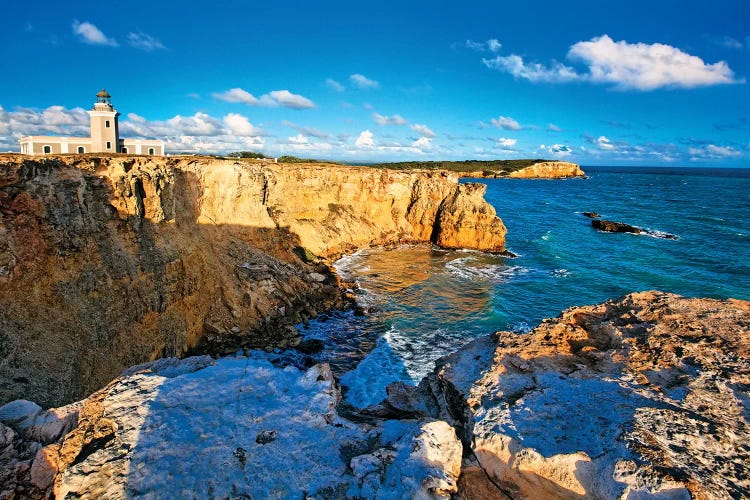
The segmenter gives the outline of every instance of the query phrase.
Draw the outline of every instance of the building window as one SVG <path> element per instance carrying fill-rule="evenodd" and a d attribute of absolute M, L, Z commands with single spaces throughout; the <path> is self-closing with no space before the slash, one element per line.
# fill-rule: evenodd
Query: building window
<path fill-rule="evenodd" d="M 107 141 L 106 144 L 106 149 L 111 149 L 111 142 Z"/>
<path fill-rule="evenodd" d="M 148 154 L 150 155 L 154 155 L 155 153 L 155 152 L 154 148 L 149 148 L 148 150 Z"/>
<path fill-rule="evenodd" d="M 128 152 L 128 151 L 127 147 L 121 147 L 121 152 L 127 154 Z"/>
<path fill-rule="evenodd" d="M 106 128 L 110 128 L 110 121 L 108 120 L 105 121 L 105 126 Z"/>
<path fill-rule="evenodd" d="M 50 154 L 51 152 L 51 146 L 47 145 L 46 144 L 43 148 L 43 153 L 46 154 Z"/>
<path fill-rule="evenodd" d="M 85 153 L 85 148 L 83 146 L 79 146 L 77 149 L 78 153 L 81 154 Z"/>

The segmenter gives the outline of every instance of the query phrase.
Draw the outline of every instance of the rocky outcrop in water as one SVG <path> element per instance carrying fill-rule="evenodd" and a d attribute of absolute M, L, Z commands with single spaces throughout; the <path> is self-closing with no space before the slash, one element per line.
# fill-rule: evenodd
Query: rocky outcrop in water
<path fill-rule="evenodd" d="M 530 179 L 535 178 L 554 179 L 558 179 L 580 177 L 585 177 L 585 172 L 576 164 L 568 162 L 554 161 L 536 163 L 530 166 L 510 173 L 507 177 L 514 178 L 519 178 Z"/>
<path fill-rule="evenodd" d="M 658 231 L 653 231 L 630 225 L 625 223 L 599 219 L 591 220 L 591 224 L 594 228 L 604 232 L 639 234 L 643 234 L 664 239 L 677 239 L 679 238 L 675 235 Z"/>
<path fill-rule="evenodd" d="M 464 491 L 463 498 L 484 498 L 470 493 L 491 491 L 512 498 L 698 498 L 702 499 L 743 498 L 750 495 L 750 302 L 732 300 L 693 299 L 657 292 L 641 292 L 595 306 L 571 308 L 557 318 L 545 321 L 526 336 L 504 331 L 477 341 L 439 362 L 436 370 L 415 392 L 429 395 L 424 401 L 440 401 L 439 416 L 454 424 L 474 456 L 466 462 L 459 489 Z"/>
<path fill-rule="evenodd" d="M 0 157 L 0 403 L 23 396 L 46 406 L 68 403 L 100 388 L 127 366 L 164 356 L 179 356 L 189 352 L 235 352 L 240 345 L 260 347 L 293 345 L 300 341 L 292 325 L 327 309 L 346 307 L 347 302 L 323 258 L 365 246 L 401 242 L 429 242 L 501 251 L 504 245 L 505 228 L 485 201 L 469 187 L 459 186 L 457 176 L 440 172 L 414 173 L 328 165 L 276 165 L 193 157 L 171 158 L 73 156 L 31 159 L 17 154 Z M 447 199 L 460 211 L 460 228 L 452 227 Z"/>

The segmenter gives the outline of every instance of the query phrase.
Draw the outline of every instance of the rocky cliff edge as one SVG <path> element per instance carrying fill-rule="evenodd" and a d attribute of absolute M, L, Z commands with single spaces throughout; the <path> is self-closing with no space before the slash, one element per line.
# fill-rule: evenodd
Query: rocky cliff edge
<path fill-rule="evenodd" d="M 165 356 L 180 356 L 188 352 L 233 352 L 241 345 L 260 347 L 293 345 L 300 340 L 291 325 L 347 302 L 325 259 L 365 246 L 401 242 L 433 242 L 447 246 L 503 252 L 505 228 L 478 188 L 459 184 L 456 175 L 438 172 L 412 173 L 329 165 L 279 165 L 193 157 L 161 158 L 85 155 L 33 158 L 3 154 L 0 158 L 0 381 L 0 403 L 23 396 L 49 407 L 73 401 L 100 388 L 128 366 Z"/>
<path fill-rule="evenodd" d="M 747 498 L 750 494 L 750 302 L 732 300 L 694 299 L 657 292 L 642 292 L 592 306 L 572 308 L 523 335 L 505 331 L 479 339 L 437 363 L 435 370 L 414 389 L 398 382 L 388 388 L 388 398 L 379 406 L 339 415 L 340 393 L 326 364 L 303 370 L 273 366 L 259 353 L 214 360 L 210 358 L 166 359 L 134 367 L 85 401 L 45 412 L 26 400 L 0 407 L 0 494 L 43 496 L 53 491 L 60 498 L 225 496 L 340 498 L 363 498 L 566 499 L 702 499 Z"/>

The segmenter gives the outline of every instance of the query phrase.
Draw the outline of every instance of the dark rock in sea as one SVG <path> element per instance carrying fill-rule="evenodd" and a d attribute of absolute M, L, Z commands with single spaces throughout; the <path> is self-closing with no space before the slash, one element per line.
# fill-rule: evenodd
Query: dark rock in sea
<path fill-rule="evenodd" d="M 256 438 L 256 443 L 261 444 L 267 444 L 276 440 L 277 436 L 277 430 L 264 430 L 259 433 Z"/>
<path fill-rule="evenodd" d="M 319 339 L 307 339 L 300 342 L 295 348 L 297 350 L 305 354 L 314 354 L 323 350 L 324 346 L 324 342 Z"/>
<path fill-rule="evenodd" d="M 582 215 L 586 216 L 586 217 L 594 219 L 602 217 L 601 216 L 599 213 L 595 212 L 583 212 Z"/>
<path fill-rule="evenodd" d="M 599 219 L 600 220 L 592 220 L 591 225 L 595 228 L 601 231 L 607 232 L 626 233 L 639 234 L 643 232 L 643 229 L 631 225 L 619 222 L 603 220 Z"/>

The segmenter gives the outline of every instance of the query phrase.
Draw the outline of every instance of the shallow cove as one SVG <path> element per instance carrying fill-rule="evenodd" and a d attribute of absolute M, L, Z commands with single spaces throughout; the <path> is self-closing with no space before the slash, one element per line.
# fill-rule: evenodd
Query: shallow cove
<path fill-rule="evenodd" d="M 367 249 L 341 259 L 335 265 L 342 278 L 357 283 L 357 299 L 367 312 L 365 316 L 343 313 L 331 313 L 298 328 L 305 337 L 325 340 L 324 352 L 312 356 L 315 361 L 330 361 L 346 390 L 346 400 L 357 407 L 377 403 L 385 396 L 385 385 L 396 380 L 414 383 L 432 369 L 433 361 L 480 335 L 498 330 L 523 331 L 573 305 L 593 304 L 637 290 L 656 289 L 691 296 L 750 299 L 750 267 L 746 259 L 750 251 L 750 170 L 586 168 L 590 179 L 560 181 L 487 179 L 487 199 L 496 209 L 508 228 L 507 247 L 519 257 L 512 259 L 474 252 L 448 251 L 426 246 L 404 246 L 393 249 Z M 677 235 L 679 240 L 668 240 L 642 235 L 603 233 L 592 229 L 583 211 L 596 211 L 606 218 Z"/>

